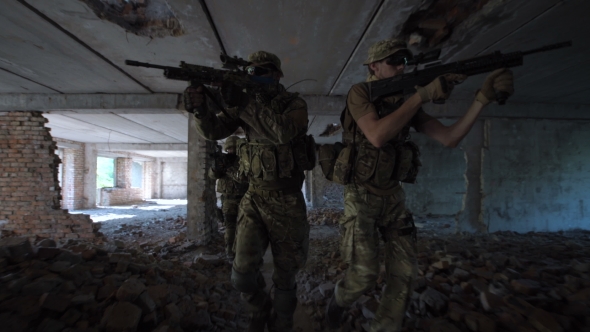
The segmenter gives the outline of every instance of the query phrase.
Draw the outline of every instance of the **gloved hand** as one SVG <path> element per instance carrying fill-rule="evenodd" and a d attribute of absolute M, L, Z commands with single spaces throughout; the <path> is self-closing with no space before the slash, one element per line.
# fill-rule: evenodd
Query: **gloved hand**
<path fill-rule="evenodd" d="M 241 88 L 230 82 L 223 82 L 221 89 L 221 94 L 224 101 L 229 107 L 234 107 L 243 108 L 249 104 L 249 98 L 247 94 L 243 92 Z"/>
<path fill-rule="evenodd" d="M 205 102 L 205 98 L 203 94 L 203 86 L 196 87 L 190 86 L 184 90 L 183 96 L 185 108 L 188 112 L 193 113 L 198 118 L 204 117 L 207 113 L 205 106 L 204 108 Z"/>
<path fill-rule="evenodd" d="M 496 100 L 497 98 L 497 93 L 502 92 L 506 94 L 507 96 L 511 96 L 514 92 L 513 79 L 513 74 L 511 70 L 504 68 L 493 71 L 490 75 L 488 75 L 483 84 L 481 89 L 477 93 L 475 99 L 483 104 L 484 106 Z"/>
<path fill-rule="evenodd" d="M 448 99 L 453 89 L 456 82 L 461 82 L 467 78 L 467 75 L 455 74 L 450 73 L 448 74 L 442 75 L 433 80 L 432 82 L 427 85 L 423 87 L 417 86 L 415 87 L 422 101 L 422 103 L 426 103 L 432 101 L 443 101 Z"/>

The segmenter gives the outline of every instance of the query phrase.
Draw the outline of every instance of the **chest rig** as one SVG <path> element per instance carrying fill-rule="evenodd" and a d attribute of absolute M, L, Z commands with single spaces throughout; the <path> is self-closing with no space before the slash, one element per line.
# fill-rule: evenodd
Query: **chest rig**
<path fill-rule="evenodd" d="M 300 178 L 303 171 L 312 169 L 315 165 L 315 141 L 311 135 L 305 135 L 294 139 L 288 143 L 284 144 L 276 144 L 253 129 L 249 126 L 244 126 L 246 139 L 238 141 L 237 152 L 240 160 L 240 164 L 238 172 L 239 176 L 255 180 L 261 180 L 266 182 L 281 181 L 281 179 L 289 179 L 295 177 Z M 276 114 L 283 114 L 289 111 L 289 105 L 299 98 L 297 93 L 290 93 L 283 90 L 273 98 L 257 98 L 258 103 L 265 107 L 269 108 Z"/>
<path fill-rule="evenodd" d="M 417 145 L 410 141 L 410 124 L 405 125 L 398 135 L 379 148 L 372 145 L 357 125 L 347 108 L 343 112 L 341 118 L 344 130 L 343 135 L 343 143 L 354 147 L 354 156 L 352 160 L 352 174 L 356 182 L 360 184 L 367 184 L 376 188 L 392 188 L 400 182 L 414 183 L 421 164 L 419 157 L 420 153 Z M 403 96 L 393 96 L 373 102 L 379 117 L 382 118 L 396 111 L 404 102 Z M 370 81 L 362 84 L 368 92 L 370 97 Z"/>

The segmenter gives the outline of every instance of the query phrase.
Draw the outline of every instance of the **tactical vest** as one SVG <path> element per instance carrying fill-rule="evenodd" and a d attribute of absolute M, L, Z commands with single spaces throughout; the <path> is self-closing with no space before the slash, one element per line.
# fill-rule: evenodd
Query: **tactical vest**
<path fill-rule="evenodd" d="M 248 126 L 244 126 L 246 140 L 239 140 L 237 150 L 240 162 L 238 174 L 247 177 L 251 185 L 258 186 L 266 190 L 277 190 L 288 187 L 300 189 L 304 178 L 303 171 L 313 169 L 316 161 L 315 154 L 315 141 L 311 135 L 299 136 L 286 144 L 275 144 Z M 283 114 L 288 108 L 290 104 L 298 98 L 298 94 L 284 91 L 265 104 L 278 114 Z"/>
<path fill-rule="evenodd" d="M 370 187 L 388 189 L 397 186 L 400 182 L 414 183 L 421 163 L 419 159 L 419 149 L 416 144 L 410 141 L 410 126 L 406 125 L 395 138 L 389 141 L 380 148 L 376 148 L 366 137 L 357 125 L 346 107 L 342 114 L 341 119 L 343 126 L 343 143 L 353 147 L 352 174 L 356 183 L 361 184 L 366 184 Z M 379 100 L 374 102 L 379 118 L 383 118 L 398 109 L 404 102 L 403 96 L 388 97 L 389 101 Z M 370 93 L 370 81 L 362 84 Z"/>

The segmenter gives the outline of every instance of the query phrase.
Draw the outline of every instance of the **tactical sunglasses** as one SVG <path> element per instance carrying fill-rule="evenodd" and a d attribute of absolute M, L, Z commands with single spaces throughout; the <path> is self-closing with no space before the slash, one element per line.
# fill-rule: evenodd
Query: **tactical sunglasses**
<path fill-rule="evenodd" d="M 247 66 L 246 69 L 247 74 L 254 76 L 262 76 L 271 73 L 273 70 L 274 69 L 258 66 Z"/>
<path fill-rule="evenodd" d="M 386 63 L 391 66 L 396 66 L 403 65 L 407 66 L 409 61 L 413 59 L 413 56 L 408 52 L 397 52 L 390 56 L 386 59 Z"/>

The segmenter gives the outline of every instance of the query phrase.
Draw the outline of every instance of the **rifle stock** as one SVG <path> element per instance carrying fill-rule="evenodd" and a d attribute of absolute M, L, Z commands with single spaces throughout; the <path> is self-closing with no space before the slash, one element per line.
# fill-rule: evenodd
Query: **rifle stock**
<path fill-rule="evenodd" d="M 548 51 L 570 46 L 572 45 L 571 41 L 554 44 L 531 50 L 522 52 L 520 51 L 503 54 L 499 51 L 490 54 L 450 63 L 432 66 L 421 70 L 416 69 L 411 72 L 385 79 L 371 82 L 371 101 L 391 95 L 402 93 L 408 95 L 415 92 L 415 86 L 423 86 L 431 82 L 438 76 L 450 73 L 462 74 L 469 76 L 485 73 L 501 68 L 510 68 L 522 65 L 524 56 L 535 53 Z M 508 96 L 499 95 L 498 100 L 499 104 L 503 104 Z"/>

